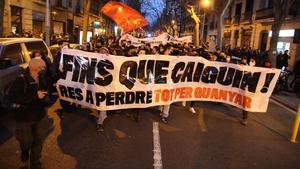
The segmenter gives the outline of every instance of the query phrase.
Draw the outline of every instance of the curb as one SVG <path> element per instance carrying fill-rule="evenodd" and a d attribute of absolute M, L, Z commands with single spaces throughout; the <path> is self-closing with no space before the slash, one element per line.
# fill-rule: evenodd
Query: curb
<path fill-rule="evenodd" d="M 293 110 L 297 112 L 297 108 L 296 108 L 289 104 L 285 102 L 284 102 L 281 100 L 273 96 L 271 96 L 271 100 L 272 99 L 278 102 L 286 107 L 288 107 L 288 108 Z"/>

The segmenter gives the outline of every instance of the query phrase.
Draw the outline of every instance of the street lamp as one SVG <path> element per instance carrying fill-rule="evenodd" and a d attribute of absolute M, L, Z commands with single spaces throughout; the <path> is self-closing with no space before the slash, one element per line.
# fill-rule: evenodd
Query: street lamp
<path fill-rule="evenodd" d="M 200 3 L 202 7 L 207 8 L 210 6 L 210 0 L 201 0 Z"/>
<path fill-rule="evenodd" d="M 172 23 L 171 27 L 172 29 L 172 33 L 174 37 L 175 35 L 175 27 L 176 21 L 174 19 L 170 22 Z"/>

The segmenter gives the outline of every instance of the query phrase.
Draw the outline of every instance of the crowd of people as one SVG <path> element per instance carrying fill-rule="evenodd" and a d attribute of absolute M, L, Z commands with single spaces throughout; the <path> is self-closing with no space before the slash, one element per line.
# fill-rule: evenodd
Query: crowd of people
<path fill-rule="evenodd" d="M 253 50 L 250 48 L 237 48 L 231 49 L 230 46 L 225 46 L 222 50 L 216 46 L 216 51 L 207 51 L 208 47 L 208 44 L 203 44 L 198 48 L 191 43 L 176 44 L 174 43 L 161 44 L 158 46 L 151 47 L 150 43 L 145 43 L 139 46 L 135 46 L 129 41 L 124 40 L 120 42 L 117 38 L 114 37 L 106 39 L 102 37 L 96 37 L 82 47 L 82 50 L 92 52 L 130 57 L 137 57 L 140 55 L 159 55 L 182 56 L 188 56 L 203 57 L 208 60 L 215 61 L 238 64 L 270 68 L 272 67 L 271 61 L 268 56 L 268 51 L 261 52 L 258 50 Z M 162 120 L 162 121 L 167 124 L 169 115 L 170 105 L 160 107 Z M 101 117 L 106 117 L 105 112 L 100 112 L 97 128 L 101 131 L 103 131 L 103 123 L 104 119 Z M 243 111 L 243 116 L 241 122 L 245 126 L 247 123 L 248 112 Z M 194 106 L 194 102 L 191 102 L 189 109 L 189 112 L 196 113 Z M 187 105 L 184 102 L 183 105 Z"/>
<path fill-rule="evenodd" d="M 46 137 L 45 131 L 40 129 L 45 122 L 47 97 L 51 96 L 54 91 L 54 85 L 60 77 L 62 73 L 59 68 L 61 52 L 58 52 L 52 64 L 41 51 L 36 51 L 32 53 L 32 59 L 27 70 L 24 74 L 20 74 L 17 79 L 13 84 L 9 93 L 9 100 L 13 103 L 12 106 L 16 114 L 19 124 L 17 128 L 17 137 L 20 143 L 22 152 L 21 156 L 23 161 L 28 161 L 30 156 L 32 168 L 41 168 L 40 158 L 43 142 Z M 130 57 L 137 57 L 140 55 L 155 55 L 186 56 L 203 57 L 207 60 L 246 65 L 271 68 L 272 64 L 268 56 L 268 51 L 261 52 L 258 50 L 253 50 L 249 48 L 237 48 L 231 49 L 229 45 L 221 49 L 217 47 L 215 51 L 207 51 L 207 44 L 202 44 L 199 48 L 191 43 L 176 44 L 172 43 L 163 44 L 153 47 L 149 44 L 145 43 L 139 46 L 135 46 L 129 41 L 124 40 L 119 42 L 118 38 L 114 37 L 106 38 L 101 36 L 93 37 L 90 42 L 84 44 L 79 48 L 85 51 L 92 52 Z M 103 123 L 107 116 L 107 111 L 98 111 L 98 114 L 96 127 L 97 131 L 104 131 Z M 158 108 L 161 112 L 161 119 L 163 123 L 168 123 L 168 119 L 170 112 L 170 105 L 165 105 Z M 277 57 L 282 60 L 276 64 L 279 68 L 282 66 L 287 66 L 287 52 Z M 59 100 L 64 112 L 67 112 L 74 108 L 68 101 Z M 59 39 L 58 44 L 61 50 L 69 47 L 69 41 Z M 243 110 L 241 122 L 243 125 L 247 125 L 248 112 Z M 196 113 L 194 107 L 195 103 L 193 100 L 189 105 L 189 112 Z M 132 109 L 135 119 L 139 117 L 138 109 Z M 181 104 L 186 107 L 186 101 Z"/>

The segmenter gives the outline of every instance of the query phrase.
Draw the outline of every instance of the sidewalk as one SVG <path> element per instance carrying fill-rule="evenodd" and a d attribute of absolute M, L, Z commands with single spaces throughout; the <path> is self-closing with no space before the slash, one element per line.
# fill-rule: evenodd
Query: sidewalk
<path fill-rule="evenodd" d="M 294 93 L 285 91 L 281 91 L 277 93 L 272 95 L 271 98 L 272 99 L 273 99 L 278 102 L 291 109 L 296 111 L 297 113 L 298 109 L 298 105 L 300 105 L 300 98 Z"/>

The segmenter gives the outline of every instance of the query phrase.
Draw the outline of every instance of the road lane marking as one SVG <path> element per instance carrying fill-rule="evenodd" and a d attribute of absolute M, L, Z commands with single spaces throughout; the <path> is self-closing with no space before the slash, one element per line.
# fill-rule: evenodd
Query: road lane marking
<path fill-rule="evenodd" d="M 159 123 L 157 122 L 153 122 L 153 149 L 154 157 L 153 155 L 154 162 L 153 167 L 154 165 L 154 169 L 163 169 L 162 159 L 161 152 L 160 140 L 159 129 Z"/>
<path fill-rule="evenodd" d="M 270 101 L 279 106 L 290 112 L 295 115 L 298 113 L 292 109 L 288 107 L 287 107 L 279 102 L 271 98 L 270 97 Z"/>

